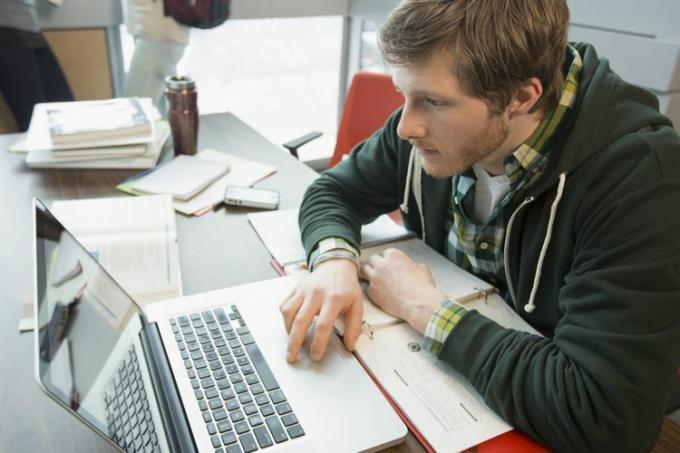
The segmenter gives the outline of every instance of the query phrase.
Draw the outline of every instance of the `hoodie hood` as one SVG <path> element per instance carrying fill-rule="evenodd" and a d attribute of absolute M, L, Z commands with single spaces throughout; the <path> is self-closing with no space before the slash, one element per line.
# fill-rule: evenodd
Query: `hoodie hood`
<path fill-rule="evenodd" d="M 595 50 L 591 45 L 583 43 L 570 43 L 581 55 L 583 62 L 578 90 L 574 108 L 566 114 L 556 136 L 557 140 L 565 142 L 560 157 L 551 159 L 543 175 L 531 192 L 535 195 L 539 195 L 557 183 L 560 174 L 565 172 L 567 176 L 593 156 L 613 144 L 626 135 L 648 128 L 655 128 L 659 126 L 672 126 L 670 120 L 658 111 L 658 100 L 651 92 L 624 81 L 610 69 L 608 60 L 599 58 Z"/>

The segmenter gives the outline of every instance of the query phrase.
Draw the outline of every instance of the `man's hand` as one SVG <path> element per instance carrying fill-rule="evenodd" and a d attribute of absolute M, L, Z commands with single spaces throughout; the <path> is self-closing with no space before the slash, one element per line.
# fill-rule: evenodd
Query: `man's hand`
<path fill-rule="evenodd" d="M 287 356 L 289 362 L 295 362 L 308 330 L 317 314 L 318 316 L 310 350 L 312 359 L 318 361 L 323 358 L 336 318 L 340 315 L 344 315 L 345 319 L 344 345 L 351 352 L 360 333 L 363 314 L 362 293 L 358 280 L 358 272 L 355 263 L 345 259 L 334 259 L 322 263 L 304 280 L 298 284 L 291 296 L 283 302 L 280 308 L 289 337 Z"/>
<path fill-rule="evenodd" d="M 362 272 L 370 284 L 367 291 L 368 295 L 374 303 L 386 312 L 394 316 L 405 320 L 420 333 L 424 334 L 427 323 L 434 309 L 442 302 L 447 299 L 447 295 L 437 287 L 429 269 L 425 265 L 416 263 L 404 253 L 395 249 L 387 249 L 380 255 L 373 255 L 362 268 Z"/>

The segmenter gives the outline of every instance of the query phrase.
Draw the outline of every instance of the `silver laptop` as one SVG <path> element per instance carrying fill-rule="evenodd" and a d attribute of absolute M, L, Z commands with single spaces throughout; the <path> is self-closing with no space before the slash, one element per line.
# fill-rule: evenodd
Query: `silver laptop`
<path fill-rule="evenodd" d="M 302 451 L 345 452 L 377 450 L 403 441 L 407 429 L 353 356 L 346 352 L 337 336 L 332 338 L 326 358 L 318 364 L 304 354 L 295 365 L 285 362 L 287 338 L 277 307 L 295 283 L 291 278 L 280 278 L 151 304 L 142 309 L 76 240 L 38 199 L 34 201 L 35 261 L 35 351 L 36 379 L 43 390 L 72 414 L 118 448 L 129 451 L 200 452 Z"/>

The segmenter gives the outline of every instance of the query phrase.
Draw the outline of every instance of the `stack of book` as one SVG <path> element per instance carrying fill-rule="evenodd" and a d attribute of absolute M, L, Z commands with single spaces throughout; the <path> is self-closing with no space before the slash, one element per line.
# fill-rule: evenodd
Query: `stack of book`
<path fill-rule="evenodd" d="M 26 159 L 28 166 L 36 168 L 150 168 L 156 165 L 170 131 L 167 122 L 158 120 L 158 114 L 150 99 L 132 97 L 90 101 L 39 103 L 35 107 L 24 145 L 28 153 Z"/>

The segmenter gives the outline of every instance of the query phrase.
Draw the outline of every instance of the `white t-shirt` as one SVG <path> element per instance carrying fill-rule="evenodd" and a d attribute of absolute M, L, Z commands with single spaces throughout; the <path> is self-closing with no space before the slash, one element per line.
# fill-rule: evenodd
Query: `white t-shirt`
<path fill-rule="evenodd" d="M 164 15 L 164 9 L 163 0 L 127 0 L 126 5 L 127 9 L 126 14 L 126 26 L 129 33 L 136 37 L 152 40 L 163 41 L 171 41 L 180 44 L 187 45 L 189 41 L 190 27 L 177 23 L 172 17 Z"/>
<path fill-rule="evenodd" d="M 485 224 L 491 215 L 494 209 L 507 193 L 510 189 L 510 180 L 507 175 L 492 176 L 483 169 L 473 165 L 473 170 L 476 176 L 477 180 L 475 184 L 473 219 L 478 223 Z"/>

